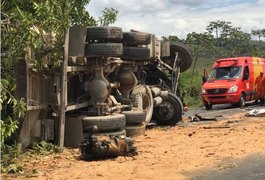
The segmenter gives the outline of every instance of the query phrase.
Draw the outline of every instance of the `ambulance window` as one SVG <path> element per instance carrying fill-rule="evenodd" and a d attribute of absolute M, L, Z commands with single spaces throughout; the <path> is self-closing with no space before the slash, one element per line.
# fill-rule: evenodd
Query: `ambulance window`
<path fill-rule="evenodd" d="M 248 66 L 245 66 L 244 71 L 243 81 L 244 80 L 248 80 L 249 78 L 249 70 Z"/>

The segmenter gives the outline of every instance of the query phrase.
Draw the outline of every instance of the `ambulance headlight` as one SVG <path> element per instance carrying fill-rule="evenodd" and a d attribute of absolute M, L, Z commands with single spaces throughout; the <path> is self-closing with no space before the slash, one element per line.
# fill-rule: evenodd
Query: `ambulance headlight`
<path fill-rule="evenodd" d="M 206 94 L 206 91 L 203 87 L 201 92 L 202 94 Z"/>
<path fill-rule="evenodd" d="M 230 87 L 230 90 L 229 88 L 228 93 L 235 93 L 237 91 L 238 87 L 237 85 Z"/>

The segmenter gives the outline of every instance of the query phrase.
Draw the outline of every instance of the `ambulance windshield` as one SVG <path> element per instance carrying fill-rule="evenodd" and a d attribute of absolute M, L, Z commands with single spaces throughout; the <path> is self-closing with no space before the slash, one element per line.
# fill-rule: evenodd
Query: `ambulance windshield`
<path fill-rule="evenodd" d="M 236 66 L 230 66 L 228 67 L 222 67 L 214 68 L 211 73 L 209 79 L 210 80 L 212 80 L 216 79 L 214 80 L 225 79 L 233 79 L 240 78 L 242 70 L 242 67 Z"/>

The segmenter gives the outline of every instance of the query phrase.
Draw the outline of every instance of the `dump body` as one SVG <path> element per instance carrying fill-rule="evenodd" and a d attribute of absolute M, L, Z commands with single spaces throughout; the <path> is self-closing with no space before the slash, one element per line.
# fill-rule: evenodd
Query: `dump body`
<path fill-rule="evenodd" d="M 255 99 L 256 92 L 255 89 L 255 79 L 259 76 L 260 72 L 265 72 L 265 59 L 256 57 L 236 57 L 234 58 L 228 58 L 216 60 L 212 68 L 212 71 L 207 81 L 203 84 L 201 96 L 204 104 L 205 105 L 223 104 L 227 103 L 236 104 L 240 103 L 242 96 L 245 101 L 250 101 Z"/>

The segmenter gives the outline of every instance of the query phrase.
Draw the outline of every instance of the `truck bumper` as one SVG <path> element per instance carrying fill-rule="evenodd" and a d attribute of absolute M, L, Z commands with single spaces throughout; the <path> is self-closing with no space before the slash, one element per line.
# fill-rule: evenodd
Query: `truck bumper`
<path fill-rule="evenodd" d="M 225 104 L 229 103 L 234 104 L 239 102 L 241 94 L 238 94 L 232 93 L 230 94 L 213 95 L 205 94 L 201 94 L 201 97 L 204 104 L 213 104 L 211 105 L 218 104 Z"/>

